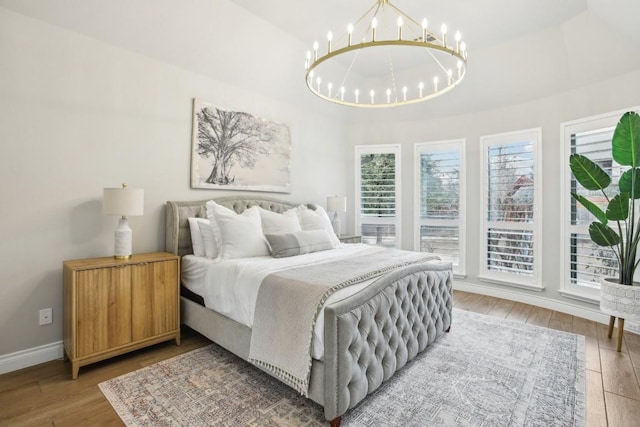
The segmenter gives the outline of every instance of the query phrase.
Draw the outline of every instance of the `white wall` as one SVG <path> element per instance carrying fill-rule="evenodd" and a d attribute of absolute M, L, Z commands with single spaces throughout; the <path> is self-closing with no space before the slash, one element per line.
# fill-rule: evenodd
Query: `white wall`
<path fill-rule="evenodd" d="M 522 104 L 468 114 L 437 119 L 406 122 L 372 122 L 365 125 L 351 125 L 349 131 L 349 162 L 354 165 L 354 145 L 381 144 L 402 144 L 402 245 L 404 249 L 414 249 L 414 208 L 413 143 L 466 138 L 467 230 L 466 264 L 467 279 L 456 281 L 456 287 L 463 288 L 469 284 L 479 284 L 478 277 L 480 269 L 480 219 L 481 197 L 480 179 L 481 169 L 480 136 L 510 131 L 542 127 L 543 238 L 542 261 L 542 284 L 546 288 L 542 293 L 520 290 L 499 285 L 489 285 L 485 288 L 473 287 L 477 291 L 497 295 L 507 295 L 512 298 L 561 310 L 572 310 L 565 303 L 575 307 L 596 310 L 597 306 L 566 299 L 559 294 L 561 270 L 560 259 L 560 203 L 569 194 L 560 194 L 561 164 L 569 160 L 560 158 L 560 123 L 580 118 L 633 107 L 639 104 L 640 84 L 640 69 L 632 72 L 574 90 Z M 354 177 L 350 176 L 348 197 L 354 198 Z"/>
<path fill-rule="evenodd" d="M 102 188 L 127 184 L 145 189 L 145 215 L 129 219 L 134 235 L 134 253 L 164 249 L 164 203 L 168 200 L 196 200 L 225 195 L 224 191 L 190 190 L 191 109 L 193 97 L 289 124 L 292 138 L 292 194 L 282 195 L 261 193 L 266 196 L 324 204 L 327 195 L 346 192 L 344 151 L 346 130 L 340 122 L 309 114 L 302 109 L 242 88 L 229 85 L 14 13 L 0 7 L 0 178 L 0 357 L 23 350 L 58 342 L 62 339 L 62 261 L 72 259 L 111 255 L 113 247 L 112 234 L 118 220 L 101 214 Z M 38 309 L 53 307 L 53 325 L 38 326 Z M 248 15 L 226 17 L 230 22 L 257 19 Z M 239 46 L 249 58 L 257 47 Z M 234 61 L 220 64 L 234 72 Z"/>

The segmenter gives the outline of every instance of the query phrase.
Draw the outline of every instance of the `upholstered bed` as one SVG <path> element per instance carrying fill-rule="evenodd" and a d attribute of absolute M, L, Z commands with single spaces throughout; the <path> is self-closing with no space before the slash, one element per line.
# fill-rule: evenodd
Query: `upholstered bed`
<path fill-rule="evenodd" d="M 398 268 L 379 277 L 363 289 L 341 300 L 327 304 L 324 309 L 324 358 L 312 359 L 308 397 L 324 407 L 325 416 L 332 426 L 338 426 L 344 413 L 356 405 L 450 328 L 452 307 L 452 275 L 450 263 L 421 263 Z M 181 322 L 245 360 L 249 359 L 252 329 L 183 296 L 181 300 Z M 193 253 L 188 218 L 207 218 L 206 201 L 166 202 L 166 251 L 183 256 Z M 219 205 L 228 207 L 238 213 L 256 205 L 273 212 L 280 213 L 297 205 L 269 198 L 247 198 L 227 197 L 214 199 Z M 314 205 L 306 205 L 311 209 L 315 209 Z"/>

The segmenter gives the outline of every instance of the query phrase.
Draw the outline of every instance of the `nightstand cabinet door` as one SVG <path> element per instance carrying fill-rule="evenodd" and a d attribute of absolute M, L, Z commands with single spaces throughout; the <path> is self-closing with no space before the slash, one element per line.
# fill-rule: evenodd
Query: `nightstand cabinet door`
<path fill-rule="evenodd" d="M 77 272 L 77 306 L 76 310 L 77 322 L 77 353 L 78 357 L 86 356 L 128 343 L 132 341 L 131 326 L 131 283 L 130 266 L 86 270 Z"/>
<path fill-rule="evenodd" d="M 179 320 L 177 316 L 178 295 L 175 282 L 178 272 L 178 260 L 171 262 L 151 262 L 132 266 L 133 271 L 132 298 L 132 334 L 135 341 L 159 335 L 175 330 Z"/>

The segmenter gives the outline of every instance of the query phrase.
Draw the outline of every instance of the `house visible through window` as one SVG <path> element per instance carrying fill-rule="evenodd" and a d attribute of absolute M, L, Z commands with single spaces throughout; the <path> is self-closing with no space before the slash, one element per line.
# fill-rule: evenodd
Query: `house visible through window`
<path fill-rule="evenodd" d="M 541 256 L 539 252 L 541 233 L 537 211 L 541 210 L 539 163 L 538 153 L 541 129 L 481 137 L 483 153 L 483 255 L 482 278 L 519 286 L 540 288 L 539 279 L 539 268 Z"/>
<path fill-rule="evenodd" d="M 356 146 L 356 169 L 357 227 L 361 234 L 363 243 L 391 247 L 400 247 L 400 188 L 399 184 L 400 176 L 400 145 L 385 145 L 381 146 Z"/>
<path fill-rule="evenodd" d="M 465 221 L 464 162 L 464 140 L 457 140 L 434 143 L 418 143 L 415 147 L 416 198 L 415 202 L 416 210 L 416 250 L 435 254 L 445 261 L 451 262 L 455 273 L 464 274 L 465 233 L 464 226 Z"/>

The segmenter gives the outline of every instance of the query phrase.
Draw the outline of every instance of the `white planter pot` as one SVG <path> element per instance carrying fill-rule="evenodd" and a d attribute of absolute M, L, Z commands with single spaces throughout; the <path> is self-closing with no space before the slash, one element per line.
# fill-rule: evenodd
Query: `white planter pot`
<path fill-rule="evenodd" d="M 634 320 L 640 320 L 640 284 L 632 286 L 618 284 L 616 279 L 610 278 L 605 278 L 601 280 L 600 303 L 600 307 L 601 311 L 608 315 L 623 319 Z"/>

